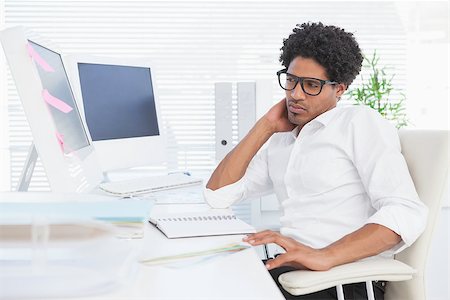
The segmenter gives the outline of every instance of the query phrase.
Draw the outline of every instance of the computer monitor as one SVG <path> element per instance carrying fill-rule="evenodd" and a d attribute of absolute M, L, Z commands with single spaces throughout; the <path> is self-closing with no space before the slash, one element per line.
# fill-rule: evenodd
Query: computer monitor
<path fill-rule="evenodd" d="M 96 154 L 82 121 L 66 72 L 62 57 L 57 51 L 53 50 L 40 39 L 22 27 L 13 27 L 0 32 L 0 38 L 8 63 L 32 133 L 34 145 L 46 172 L 52 191 L 63 192 L 87 192 L 97 187 L 103 178 Z"/>
<path fill-rule="evenodd" d="M 160 165 L 165 164 L 165 142 L 162 130 L 154 72 L 154 64 L 143 58 L 130 58 L 102 57 L 87 55 L 68 56 L 70 68 L 70 77 L 75 90 L 82 102 L 80 108 L 98 155 L 103 172 L 141 166 Z"/>

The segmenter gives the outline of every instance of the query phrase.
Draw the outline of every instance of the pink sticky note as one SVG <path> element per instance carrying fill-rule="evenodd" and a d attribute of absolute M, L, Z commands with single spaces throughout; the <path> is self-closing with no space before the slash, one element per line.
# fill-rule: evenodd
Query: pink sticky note
<path fill-rule="evenodd" d="M 58 132 L 56 132 L 56 136 L 59 143 L 62 151 L 64 151 L 64 139 L 63 135 Z"/>
<path fill-rule="evenodd" d="M 65 113 L 67 113 L 73 110 L 74 109 L 63 101 L 58 98 L 51 95 L 48 91 L 49 90 L 44 89 L 42 92 L 42 95 L 44 99 L 48 104 Z"/>
<path fill-rule="evenodd" d="M 29 54 L 36 63 L 37 64 L 44 70 L 47 72 L 55 72 L 55 70 L 40 56 L 38 52 L 36 52 L 34 48 L 28 42 L 27 46 L 28 52 Z"/>

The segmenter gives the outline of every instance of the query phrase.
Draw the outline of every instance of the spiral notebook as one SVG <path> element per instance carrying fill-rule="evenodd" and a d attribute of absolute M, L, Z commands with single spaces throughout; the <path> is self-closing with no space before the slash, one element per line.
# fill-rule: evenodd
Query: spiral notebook
<path fill-rule="evenodd" d="M 254 227 L 237 218 L 234 214 L 227 212 L 222 213 L 214 211 L 206 211 L 208 212 L 159 215 L 155 217 L 150 218 L 149 222 L 154 225 L 169 238 L 197 237 L 204 236 L 226 235 L 247 234 L 256 232 Z"/>

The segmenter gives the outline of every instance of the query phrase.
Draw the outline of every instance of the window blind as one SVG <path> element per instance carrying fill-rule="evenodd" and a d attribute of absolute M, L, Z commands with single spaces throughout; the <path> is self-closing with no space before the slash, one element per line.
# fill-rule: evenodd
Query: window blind
<path fill-rule="evenodd" d="M 284 93 L 278 86 L 275 72 L 281 68 L 278 59 L 283 39 L 287 37 L 296 24 L 311 21 L 318 21 L 339 26 L 354 33 L 364 52 L 369 56 L 376 49 L 381 58 L 380 64 L 389 66 L 395 74 L 394 85 L 401 90 L 405 84 L 405 63 L 406 39 L 405 32 L 392 2 L 379 2 L 253 1 L 231 2 L 207 1 L 157 1 L 79 0 L 75 1 L 45 0 L 21 1 L 3 0 L 0 15 L 4 17 L 4 26 L 24 25 L 52 41 L 66 53 L 85 53 L 126 57 L 146 56 L 158 64 L 157 80 L 161 112 L 168 139 L 168 168 L 198 172 L 209 172 L 215 168 L 214 149 L 214 83 L 224 81 L 232 82 L 265 79 L 273 80 L 274 102 L 283 97 Z M 15 188 L 30 143 L 32 139 L 14 84 L 3 61 L 1 82 L 2 128 L 1 140 L 2 158 L 2 187 Z M 29 190 L 49 190 L 42 164 L 37 164 Z M 236 208 L 242 216 L 250 216 L 248 203 Z M 237 131 L 234 127 L 235 137 L 237 142 Z"/>

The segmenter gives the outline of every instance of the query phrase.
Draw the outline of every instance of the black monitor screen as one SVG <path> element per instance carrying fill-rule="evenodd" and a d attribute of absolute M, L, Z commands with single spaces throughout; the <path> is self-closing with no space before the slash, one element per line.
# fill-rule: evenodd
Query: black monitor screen
<path fill-rule="evenodd" d="M 63 152 L 67 154 L 85 147 L 89 145 L 89 141 L 76 104 L 60 54 L 42 46 L 32 41 L 29 41 L 28 49 L 31 54 L 37 66 L 38 73 L 43 87 L 42 94 L 42 98 L 46 103 L 55 125 L 57 132 L 53 133 L 61 146 Z"/>
<path fill-rule="evenodd" d="M 93 141 L 152 136 L 159 135 L 159 131 L 152 83 L 151 70 L 147 67 L 140 67 L 116 65 L 88 63 L 78 63 L 78 69 L 86 119 L 87 124 Z"/>

